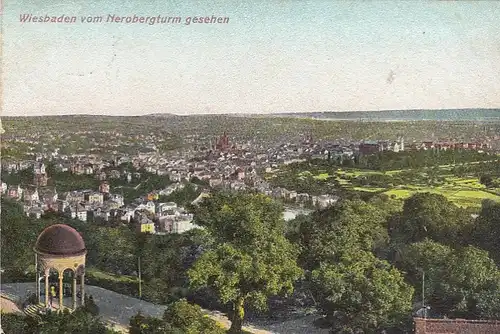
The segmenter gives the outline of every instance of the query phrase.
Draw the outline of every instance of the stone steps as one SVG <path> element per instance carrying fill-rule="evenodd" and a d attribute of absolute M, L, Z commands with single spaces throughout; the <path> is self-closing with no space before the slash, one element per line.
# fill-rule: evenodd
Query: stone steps
<path fill-rule="evenodd" d="M 26 315 L 34 317 L 39 315 L 40 311 L 44 311 L 45 309 L 45 308 L 44 304 L 40 303 L 36 305 L 29 305 L 23 310 Z"/>

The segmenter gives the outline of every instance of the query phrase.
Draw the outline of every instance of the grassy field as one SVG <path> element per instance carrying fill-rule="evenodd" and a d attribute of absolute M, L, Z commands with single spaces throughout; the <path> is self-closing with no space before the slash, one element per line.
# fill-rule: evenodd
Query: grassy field
<path fill-rule="evenodd" d="M 86 275 L 99 279 L 112 281 L 120 283 L 129 283 L 138 282 L 138 278 L 137 277 L 122 275 L 114 275 L 110 273 L 105 272 L 95 268 L 89 267 L 91 268 L 86 268 Z"/>
<path fill-rule="evenodd" d="M 488 199 L 500 202 L 500 196 L 487 192 L 479 190 L 463 190 L 459 188 L 451 188 L 438 187 L 434 188 L 408 189 L 392 189 L 384 192 L 384 194 L 400 199 L 404 199 L 409 197 L 413 194 L 419 192 L 429 192 L 442 195 L 457 205 L 463 207 L 480 207 L 483 199 Z"/>
<path fill-rule="evenodd" d="M 316 179 L 319 180 L 326 180 L 331 176 L 327 173 L 322 173 L 313 177 Z"/>
<path fill-rule="evenodd" d="M 383 187 L 365 186 L 361 186 L 353 184 L 352 180 L 366 176 L 382 175 L 390 178 L 402 172 L 401 170 L 396 170 L 384 172 L 376 171 L 349 169 L 338 169 L 334 174 L 330 174 L 326 171 L 321 169 L 313 172 L 309 171 L 303 171 L 297 174 L 296 179 L 301 180 L 311 178 L 319 182 L 327 182 L 334 179 L 343 188 L 361 192 L 382 193 L 397 199 L 405 199 L 418 192 L 429 192 L 443 195 L 458 206 L 465 207 L 480 207 L 483 200 L 487 199 L 500 202 L 500 189 L 496 188 L 487 188 L 475 177 L 465 177 L 461 178 L 451 175 L 441 175 L 443 180 L 439 185 L 431 186 L 415 182 L 410 182 L 404 185 Z M 281 170 L 278 174 L 283 173 L 287 172 Z M 446 168 L 440 168 L 445 173 Z"/>

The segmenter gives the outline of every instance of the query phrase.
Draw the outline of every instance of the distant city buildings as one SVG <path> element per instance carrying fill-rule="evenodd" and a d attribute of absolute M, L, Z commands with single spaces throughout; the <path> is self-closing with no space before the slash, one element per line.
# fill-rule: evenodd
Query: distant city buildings
<path fill-rule="evenodd" d="M 415 149 L 421 149 L 426 150 L 430 149 L 445 150 L 454 150 L 461 149 L 476 150 L 480 150 L 489 149 L 490 147 L 489 143 L 479 142 L 464 142 L 442 141 L 423 141 L 419 146 L 415 146 Z"/>
<path fill-rule="evenodd" d="M 464 149 L 469 150 L 483 150 L 490 149 L 490 144 L 485 142 L 455 142 L 451 140 L 449 141 L 424 141 L 420 143 L 412 143 L 409 148 L 411 150 L 427 150 L 431 149 L 440 150 L 460 150 Z M 384 151 L 402 152 L 408 149 L 405 145 L 404 138 L 400 137 L 397 141 L 393 142 L 389 141 L 363 141 L 358 146 L 358 152 L 362 155 L 369 155 Z"/>
<path fill-rule="evenodd" d="M 273 142 L 265 141 L 257 134 L 240 145 L 237 138 L 230 139 L 226 132 L 214 140 L 207 136 L 187 135 L 186 139 L 195 149 L 189 147 L 163 154 L 157 150 L 124 154 L 114 148 L 128 145 L 125 136 L 117 132 L 101 132 L 97 133 L 111 139 L 94 144 L 106 152 L 102 154 L 59 153 L 62 147 L 55 147 L 53 151 L 34 152 L 32 160 L 12 159 L 2 160 L 2 171 L 15 174 L 28 168 L 33 170 L 33 181 L 28 184 L 9 184 L 3 181 L 1 186 L 2 194 L 22 202 L 26 215 L 39 218 L 45 211 L 57 211 L 70 217 L 84 221 L 113 222 L 117 224 L 137 224 L 137 229 L 144 233 L 181 233 L 195 227 L 192 223 L 192 217 L 176 204 L 160 202 L 160 196 L 171 195 L 174 191 L 182 189 L 187 182 L 203 184 L 202 188 L 204 195 L 214 189 L 228 189 L 238 191 L 250 189 L 273 197 L 293 206 L 325 208 L 339 199 L 331 194 L 318 194 L 298 193 L 293 190 L 273 186 L 264 177 L 279 170 L 281 166 L 313 159 L 334 159 L 338 162 L 353 161 L 359 155 L 368 155 L 383 152 L 400 152 L 410 150 L 484 150 L 490 147 L 488 142 L 477 139 L 463 140 L 426 140 L 407 144 L 401 135 L 396 140 L 358 141 L 345 139 L 331 140 L 314 140 L 312 133 L 297 133 L 281 141 Z M 145 193 L 131 203 L 126 203 L 122 194 L 114 193 L 110 186 L 119 180 L 127 187 L 133 187 L 148 180 L 141 170 L 168 179 L 174 184 Z M 61 193 L 51 186 L 46 164 L 49 160 L 55 172 L 81 177 L 88 176 L 98 183 L 95 189 L 76 189 Z M 134 136 L 135 140 L 146 141 L 148 146 L 159 146 L 162 139 L 149 134 Z M 23 137 L 23 143 L 36 144 L 38 136 Z M 92 131 L 77 133 L 82 136 L 92 137 Z"/>

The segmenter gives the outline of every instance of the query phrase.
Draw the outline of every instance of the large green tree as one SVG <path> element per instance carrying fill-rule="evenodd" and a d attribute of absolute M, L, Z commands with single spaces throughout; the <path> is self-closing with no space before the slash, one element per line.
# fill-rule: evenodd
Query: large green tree
<path fill-rule="evenodd" d="M 312 272 L 313 291 L 328 322 L 332 326 L 332 330 L 339 333 L 372 332 L 372 331 L 403 326 L 412 306 L 413 288 L 408 284 L 404 282 L 404 277 L 400 272 L 385 261 L 378 259 L 370 252 L 360 251 L 354 253 L 344 253 L 338 263 L 322 263 L 319 268 Z"/>
<path fill-rule="evenodd" d="M 500 311 L 500 272 L 493 260 L 489 257 L 487 252 L 471 246 L 455 249 L 429 240 L 410 245 L 404 252 L 404 268 L 408 273 L 409 279 L 416 285 L 421 285 L 422 274 L 425 273 L 425 299 L 427 304 L 431 306 L 431 312 L 450 317 L 473 318 L 497 318 Z"/>
<path fill-rule="evenodd" d="M 359 200 L 345 200 L 325 210 L 318 211 L 307 217 L 297 217 L 292 230 L 287 233 L 288 238 L 301 247 L 300 264 L 305 270 L 312 270 L 318 267 L 320 262 L 331 261 L 337 261 L 345 251 L 362 250 L 383 252 L 388 244 L 388 235 L 386 225 L 388 212 L 372 204 Z"/>
<path fill-rule="evenodd" d="M 284 292 L 290 294 L 293 290 L 294 282 L 301 277 L 302 271 L 296 264 L 298 250 L 284 237 L 284 221 L 282 217 L 282 206 L 264 195 L 248 193 L 234 193 L 220 192 L 203 201 L 195 214 L 195 222 L 205 227 L 215 240 L 215 246 L 202 254 L 196 261 L 188 273 L 192 286 L 196 288 L 209 287 L 215 290 L 221 302 L 232 304 L 230 333 L 240 333 L 244 319 L 245 306 L 250 305 L 258 309 L 266 309 L 268 297 Z"/>
<path fill-rule="evenodd" d="M 500 203 L 496 203 L 491 201 L 484 201 L 482 207 L 480 214 L 476 221 L 474 233 L 473 234 L 472 243 L 477 246 L 486 250 L 488 250 L 494 260 L 500 265 L 500 242 L 499 244 L 500 236 Z"/>
<path fill-rule="evenodd" d="M 159 235 L 151 236 L 142 249 L 141 265 L 142 269 L 142 278 L 144 279 L 143 292 L 145 297 L 152 301 L 159 303 L 168 303 L 179 298 L 187 295 L 189 288 L 189 284 L 187 275 L 187 271 L 202 252 L 210 243 L 206 231 L 199 229 L 195 229 L 182 234 Z"/>
<path fill-rule="evenodd" d="M 99 251 L 96 257 L 95 265 L 103 270 L 114 273 L 129 274 L 137 270 L 137 259 L 135 246 L 135 234 L 126 227 L 118 227 L 114 228 L 106 227 L 94 227 L 93 234 Z"/>
<path fill-rule="evenodd" d="M 441 195 L 430 193 L 418 193 L 405 200 L 402 212 L 390 225 L 391 235 L 394 243 L 403 244 L 422 241 L 426 238 L 449 245 L 466 243 L 470 234 L 472 227 L 472 219 L 469 213 L 465 210 L 458 207 Z"/>
<path fill-rule="evenodd" d="M 25 275 L 25 271 L 34 263 L 34 254 L 33 250 L 38 236 L 48 224 L 39 220 L 28 218 L 19 204 L 9 199 L 2 197 L 1 202 L 1 220 L 2 224 L 1 239 L 1 265 L 7 276 L 17 277 Z"/>

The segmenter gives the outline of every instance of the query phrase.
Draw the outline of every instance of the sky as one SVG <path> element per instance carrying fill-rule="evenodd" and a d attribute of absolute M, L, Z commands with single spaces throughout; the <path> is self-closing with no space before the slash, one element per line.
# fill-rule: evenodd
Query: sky
<path fill-rule="evenodd" d="M 3 0 L 2 35 L 3 104 L 2 115 L 15 116 L 61 114 L 137 115 L 156 113 L 192 114 L 209 113 L 259 113 L 417 109 L 500 108 L 500 1 L 300 1 L 296 0 L 242 1 L 149 1 L 103 0 L 73 1 L 64 1 Z M 181 17 L 181 23 L 128 23 L 106 22 L 109 15 L 128 16 Z M 38 16 L 76 16 L 75 23 L 20 22 L 23 14 Z M 212 16 L 229 18 L 227 23 L 186 23 L 186 18 Z M 81 16 L 102 17 L 102 23 L 81 23 Z"/>

